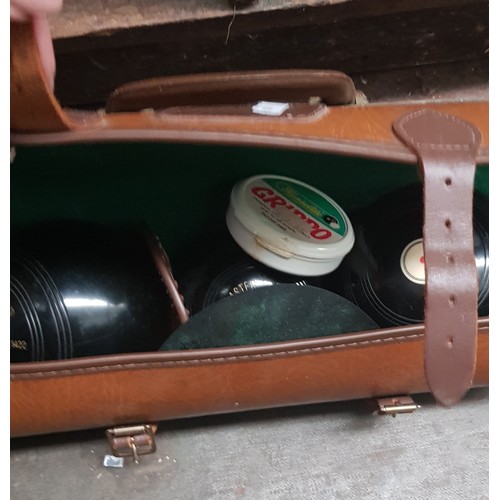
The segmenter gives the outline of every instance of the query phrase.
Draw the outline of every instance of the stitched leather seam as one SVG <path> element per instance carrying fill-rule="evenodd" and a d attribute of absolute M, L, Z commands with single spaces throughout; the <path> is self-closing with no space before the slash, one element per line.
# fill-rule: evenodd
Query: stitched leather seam
<path fill-rule="evenodd" d="M 472 149 L 470 145 L 456 144 L 442 144 L 424 143 L 420 143 L 418 147 L 425 148 L 440 151 L 471 151 Z"/>
<path fill-rule="evenodd" d="M 434 150 L 440 150 L 449 151 L 453 150 L 458 151 L 471 151 L 472 149 L 471 145 L 465 144 L 452 144 L 430 143 L 422 143 L 417 141 L 410 135 L 408 133 L 405 127 L 406 123 L 423 114 L 427 113 L 427 109 L 417 111 L 406 116 L 400 120 L 400 126 L 404 131 L 407 139 L 411 144 L 416 145 L 422 148 L 428 148 Z M 449 121 L 466 129 L 472 136 L 472 141 L 476 141 L 477 139 L 474 129 L 465 122 L 454 117 L 437 111 L 432 112 L 437 114 L 443 119 Z"/>
<path fill-rule="evenodd" d="M 392 154 L 402 154 L 410 159 L 415 159 L 415 155 L 407 150 L 404 146 L 387 142 L 380 142 L 363 140 L 325 137 L 290 133 L 272 132 L 263 134 L 250 131 L 234 132 L 198 130 L 188 130 L 186 134 L 191 135 L 201 134 L 206 141 L 211 139 L 220 140 L 221 136 L 229 136 L 239 138 L 249 137 L 253 140 L 260 140 L 287 139 L 291 141 L 297 140 L 329 146 L 346 148 L 357 153 L 358 149 L 365 154 L 369 154 L 373 152 Z M 85 128 L 68 132 L 57 132 L 41 134 L 21 133 L 15 133 L 11 135 L 13 145 L 74 144 L 95 141 L 94 135 L 86 133 Z M 143 135 L 139 140 L 148 141 L 153 141 L 157 139 L 150 136 L 164 133 L 168 138 L 179 131 L 167 129 L 104 129 L 101 138 L 102 142 L 107 142 L 119 140 L 137 140 L 136 134 Z M 338 152 L 333 149 L 333 153 L 345 154 L 345 150 L 341 148 Z M 189 136 L 188 140 L 182 140 L 182 142 L 197 142 Z M 166 140 L 163 136 L 159 140 Z M 75 134 L 80 136 L 75 139 Z M 244 145 L 248 141 L 242 141 Z M 486 152 L 489 148 L 483 148 Z M 304 149 L 299 146 L 297 149 Z M 114 136 L 109 139 L 109 135 Z"/>
<path fill-rule="evenodd" d="M 197 366 L 207 364 L 219 364 L 238 361 L 247 361 L 271 359 L 277 359 L 290 356 L 305 355 L 313 353 L 331 352 L 356 347 L 365 347 L 409 340 L 415 340 L 424 336 L 423 332 L 405 336 L 397 336 L 379 339 L 353 342 L 335 345 L 317 347 L 259 354 L 225 356 L 201 359 L 181 360 L 121 364 L 50 371 L 48 372 L 37 372 L 11 375 L 11 381 L 34 378 L 48 378 L 54 376 L 63 376 L 96 373 L 107 371 L 119 370 L 157 368 L 173 366 Z"/>
<path fill-rule="evenodd" d="M 310 144 L 303 145 L 286 144 L 285 147 L 302 150 L 306 147 L 311 151 L 317 151 L 335 153 L 340 155 L 353 153 L 368 156 L 372 155 L 373 159 L 394 160 L 405 162 L 416 162 L 415 154 L 411 152 L 406 148 L 396 144 L 375 142 L 353 139 L 328 138 L 317 136 L 284 133 L 260 134 L 252 132 L 231 133 L 225 132 L 201 131 L 193 131 L 203 135 L 201 142 L 213 142 L 212 135 L 219 141 L 221 136 L 237 136 L 237 139 L 248 135 L 254 141 L 264 140 L 265 144 L 285 146 L 281 143 L 275 144 L 271 139 L 287 139 L 291 142 L 299 140 Z M 91 134 L 87 134 L 82 130 L 58 133 L 35 134 L 25 133 L 11 135 L 12 143 L 20 145 L 85 143 L 96 140 Z M 133 129 L 104 129 L 100 137 L 101 142 L 111 142 L 124 139 L 137 140 L 136 134 L 149 136 L 139 139 L 146 141 L 154 141 L 158 139 L 150 135 L 165 133 L 168 141 L 171 137 L 170 130 L 166 129 L 149 130 Z M 479 150 L 485 158 L 488 154 L 488 148 L 480 146 Z M 251 141 L 239 140 L 234 143 L 246 145 Z M 117 136 L 109 139 L 109 135 Z M 80 136 L 75 139 L 75 134 Z"/>

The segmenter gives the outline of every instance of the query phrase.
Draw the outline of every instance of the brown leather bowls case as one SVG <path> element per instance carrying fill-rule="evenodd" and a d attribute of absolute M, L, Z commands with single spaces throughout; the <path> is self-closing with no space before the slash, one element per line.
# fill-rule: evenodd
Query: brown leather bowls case
<path fill-rule="evenodd" d="M 11 56 L 11 128 L 13 144 L 54 144 L 120 140 L 253 145 L 319 151 L 420 165 L 425 187 L 424 245 L 426 254 L 426 310 L 423 324 L 294 341 L 241 347 L 101 356 L 67 360 L 16 364 L 11 366 L 11 437 L 122 424 L 144 423 L 189 416 L 339 400 L 408 394 L 432 391 L 437 400 L 446 405 L 457 403 L 470 387 L 488 385 L 488 318 L 477 319 L 477 280 L 472 241 L 472 196 L 475 165 L 488 163 L 488 102 L 421 105 L 355 105 L 352 83 L 344 74 L 316 73 L 299 72 L 294 84 L 292 71 L 284 76 L 307 95 L 307 85 L 315 83 L 313 95 L 318 95 L 317 78 L 334 78 L 339 85 L 340 106 L 333 107 L 329 101 L 306 111 L 301 106 L 298 116 L 272 118 L 241 114 L 241 97 L 222 106 L 218 100 L 208 115 L 197 109 L 176 109 L 173 113 L 128 111 L 104 114 L 78 113 L 62 109 L 45 85 L 29 25 L 13 26 Z M 230 75 L 214 76 L 225 89 L 261 83 L 262 101 L 277 94 L 272 80 L 284 81 L 282 72 L 251 75 L 236 75 L 237 85 Z M 197 91 L 207 83 L 207 76 L 188 78 Z M 227 113 L 213 116 L 221 106 Z M 300 99 L 298 92 L 285 100 Z M 169 87 L 180 88 L 175 81 Z"/>

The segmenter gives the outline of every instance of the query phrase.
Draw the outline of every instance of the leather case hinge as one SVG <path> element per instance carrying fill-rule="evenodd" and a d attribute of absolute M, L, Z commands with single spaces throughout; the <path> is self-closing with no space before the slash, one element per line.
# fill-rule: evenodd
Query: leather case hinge
<path fill-rule="evenodd" d="M 376 400 L 377 406 L 378 408 L 377 413 L 380 415 L 390 415 L 394 417 L 398 414 L 407 413 L 412 413 L 421 407 L 409 396 L 398 396 L 396 397 L 380 398 Z"/>

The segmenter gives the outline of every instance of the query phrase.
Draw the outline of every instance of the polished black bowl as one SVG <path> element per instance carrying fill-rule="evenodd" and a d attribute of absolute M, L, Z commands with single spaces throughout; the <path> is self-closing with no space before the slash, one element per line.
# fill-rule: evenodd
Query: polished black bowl
<path fill-rule="evenodd" d="M 182 276 L 179 283 L 179 287 L 184 299 L 186 307 L 192 315 L 213 304 L 225 298 L 240 295 L 249 291 L 279 284 L 294 284 L 298 286 L 310 285 L 320 287 L 322 281 L 317 277 L 303 277 L 274 270 L 252 258 L 238 246 L 228 233 L 217 234 L 216 246 L 206 246 L 211 249 L 193 258 L 200 263 L 191 267 Z"/>
<path fill-rule="evenodd" d="M 157 350 L 173 330 L 188 319 L 172 277 L 168 260 L 156 236 L 143 225 L 115 226 L 75 220 L 58 220 L 33 224 L 13 232 L 11 240 L 11 361 L 16 362 L 60 359 L 96 355 Z"/>
<path fill-rule="evenodd" d="M 420 279 L 425 271 L 421 245 L 423 221 L 422 187 L 419 183 L 391 192 L 364 210 L 352 215 L 356 241 L 354 248 L 341 265 L 338 278 L 341 282 L 342 294 L 354 302 L 382 327 L 419 323 L 424 320 L 424 289 L 425 279 Z M 488 198 L 477 191 L 474 196 L 473 222 L 474 247 L 478 276 L 478 316 L 486 316 L 489 312 L 489 221 Z M 423 264 L 420 270 L 416 261 L 413 269 L 406 265 L 407 260 L 413 257 L 407 252 L 412 248 L 417 252 L 412 256 Z"/>

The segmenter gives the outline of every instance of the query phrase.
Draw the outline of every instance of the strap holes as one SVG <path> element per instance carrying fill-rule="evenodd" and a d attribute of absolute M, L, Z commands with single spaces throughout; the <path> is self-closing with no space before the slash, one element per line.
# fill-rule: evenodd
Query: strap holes
<path fill-rule="evenodd" d="M 451 186 L 452 184 L 452 179 L 449 177 L 448 176 L 445 180 L 445 185 L 447 186 Z"/>
<path fill-rule="evenodd" d="M 447 263 L 451 265 L 453 265 L 455 263 L 455 259 L 453 255 L 451 254 L 447 254 L 446 257 Z"/>
<path fill-rule="evenodd" d="M 449 336 L 447 340 L 447 347 L 450 349 L 454 348 L 453 347 L 454 342 L 454 338 L 453 336 Z"/>
<path fill-rule="evenodd" d="M 452 225 L 452 223 L 450 219 L 449 218 L 445 220 L 445 225 L 448 230 L 450 230 Z"/>
<path fill-rule="evenodd" d="M 456 302 L 456 297 L 454 295 L 450 295 L 448 299 L 449 304 L 450 308 L 453 308 L 455 306 Z"/>

